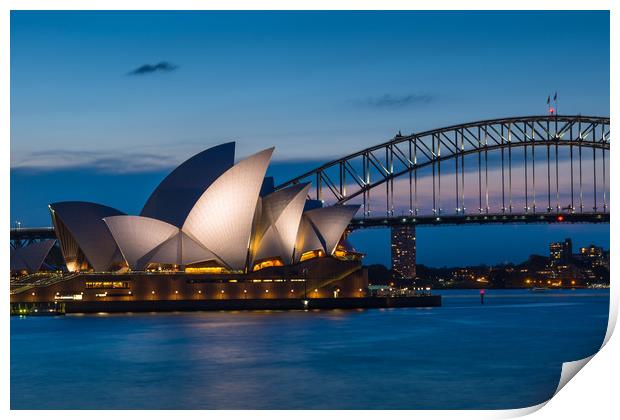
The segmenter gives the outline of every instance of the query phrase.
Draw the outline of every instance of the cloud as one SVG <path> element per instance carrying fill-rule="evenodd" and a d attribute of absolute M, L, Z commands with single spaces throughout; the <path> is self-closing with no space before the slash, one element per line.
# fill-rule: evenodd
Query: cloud
<path fill-rule="evenodd" d="M 415 105 L 427 104 L 431 102 L 436 98 L 433 95 L 425 93 L 421 93 L 419 94 L 411 94 L 399 95 L 385 94 L 380 96 L 367 98 L 361 101 L 363 105 L 377 108 L 394 109 L 407 107 Z"/>
<path fill-rule="evenodd" d="M 159 171 L 172 168 L 179 164 L 179 158 L 168 154 L 158 154 L 139 152 L 125 152 L 121 154 L 117 152 L 62 150 L 55 149 L 33 152 L 19 156 L 12 157 L 11 169 L 18 169 L 38 171 L 77 169 L 90 169 L 98 172 L 113 173 L 135 173 Z"/>
<path fill-rule="evenodd" d="M 156 64 L 145 64 L 127 73 L 129 75 L 142 75 L 159 72 L 171 72 L 177 69 L 179 67 L 169 62 L 162 61 Z"/>

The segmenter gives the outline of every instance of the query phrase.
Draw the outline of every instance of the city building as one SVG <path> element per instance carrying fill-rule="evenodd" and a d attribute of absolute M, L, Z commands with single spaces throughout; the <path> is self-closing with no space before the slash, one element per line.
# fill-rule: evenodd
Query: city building
<path fill-rule="evenodd" d="M 569 262 L 572 258 L 573 253 L 572 246 L 572 241 L 570 238 L 566 238 L 563 242 L 556 242 L 549 245 L 550 257 L 551 264 L 564 263 Z"/>
<path fill-rule="evenodd" d="M 11 300 L 109 300 L 196 299 L 296 297 L 359 296 L 368 284 L 361 265 L 362 256 L 343 239 L 347 226 L 360 206 L 354 205 L 319 206 L 315 201 L 307 200 L 310 184 L 297 184 L 278 190 L 273 188 L 273 179 L 264 178 L 274 149 L 267 149 L 234 163 L 235 143 L 228 143 L 203 151 L 186 161 L 170 173 L 151 194 L 139 215 L 128 215 L 118 210 L 101 204 L 77 201 L 57 202 L 48 206 L 67 272 L 38 278 L 36 286 L 16 278 Z M 52 245 L 52 241 L 12 252 L 11 271 L 23 274 L 37 272 Z"/>
<path fill-rule="evenodd" d="M 592 269 L 595 269 L 599 267 L 609 270 L 609 251 L 605 251 L 602 247 L 598 247 L 592 244 L 586 247 L 581 247 L 578 254 L 576 256 L 581 262 Z"/>
<path fill-rule="evenodd" d="M 594 245 L 590 245 L 587 247 L 581 247 L 580 250 L 580 255 L 587 258 L 598 259 L 603 258 L 604 254 L 604 251 L 602 247 L 598 247 Z"/>
<path fill-rule="evenodd" d="M 391 254 L 392 268 L 397 276 L 404 279 L 416 279 L 416 248 L 415 225 L 407 225 L 405 226 L 395 226 L 391 228 Z"/>

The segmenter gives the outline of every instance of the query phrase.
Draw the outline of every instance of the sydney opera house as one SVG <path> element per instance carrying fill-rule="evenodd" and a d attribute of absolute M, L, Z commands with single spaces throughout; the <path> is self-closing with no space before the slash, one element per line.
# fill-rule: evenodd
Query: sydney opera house
<path fill-rule="evenodd" d="M 367 286 L 367 279 L 361 264 L 361 254 L 355 251 L 345 239 L 347 226 L 359 207 L 351 205 L 324 206 L 319 202 L 308 199 L 309 184 L 299 184 L 277 190 L 273 187 L 273 179 L 265 176 L 274 148 L 264 150 L 235 163 L 235 143 L 226 143 L 201 152 L 174 169 L 151 194 L 139 215 L 129 215 L 106 205 L 77 201 L 51 203 L 49 208 L 57 242 L 51 240 L 12 250 L 11 267 L 13 274 L 21 274 L 12 290 L 11 301 L 16 302 L 86 301 L 93 302 L 132 301 L 357 297 L 362 296 Z M 44 261 L 53 247 L 60 248 L 63 264 L 61 272 L 46 269 Z"/>

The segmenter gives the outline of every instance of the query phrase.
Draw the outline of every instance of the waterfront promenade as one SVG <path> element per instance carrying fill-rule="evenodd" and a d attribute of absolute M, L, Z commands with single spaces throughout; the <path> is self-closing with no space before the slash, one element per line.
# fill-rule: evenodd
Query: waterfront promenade
<path fill-rule="evenodd" d="M 78 300 L 66 302 L 52 303 L 47 302 L 39 303 L 11 303 L 11 311 L 12 315 L 40 315 L 46 313 L 62 314 L 69 313 L 98 313 L 102 312 L 113 313 L 140 312 L 202 311 L 241 310 L 298 310 L 321 309 L 359 309 L 382 308 L 415 307 L 436 307 L 441 306 L 441 295 L 426 294 L 425 295 L 394 297 L 329 298 L 307 299 L 226 299 L 180 300 L 122 301 L 84 301 Z"/>

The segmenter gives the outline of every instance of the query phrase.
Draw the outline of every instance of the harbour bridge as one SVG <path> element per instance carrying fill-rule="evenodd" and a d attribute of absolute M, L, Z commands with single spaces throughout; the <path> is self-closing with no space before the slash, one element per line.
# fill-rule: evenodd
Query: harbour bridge
<path fill-rule="evenodd" d="M 312 182 L 311 198 L 330 204 L 361 204 L 360 212 L 350 225 L 351 229 L 382 226 L 477 223 L 516 223 L 609 222 L 609 170 L 610 118 L 602 117 L 545 115 L 487 120 L 451 126 L 408 135 L 399 134 L 388 141 L 332 161 L 281 184 L 278 189 L 302 182 Z"/>
<path fill-rule="evenodd" d="M 609 168 L 610 118 L 604 117 L 545 115 L 488 120 L 456 125 L 408 135 L 399 134 L 388 141 L 330 162 L 279 185 L 278 189 L 302 182 L 311 182 L 310 197 L 328 204 L 360 204 L 360 211 L 350 224 L 350 230 L 372 227 L 387 227 L 473 223 L 609 223 Z M 52 227 L 11 229 L 11 247 L 19 247 L 38 240 L 56 238 Z"/>

